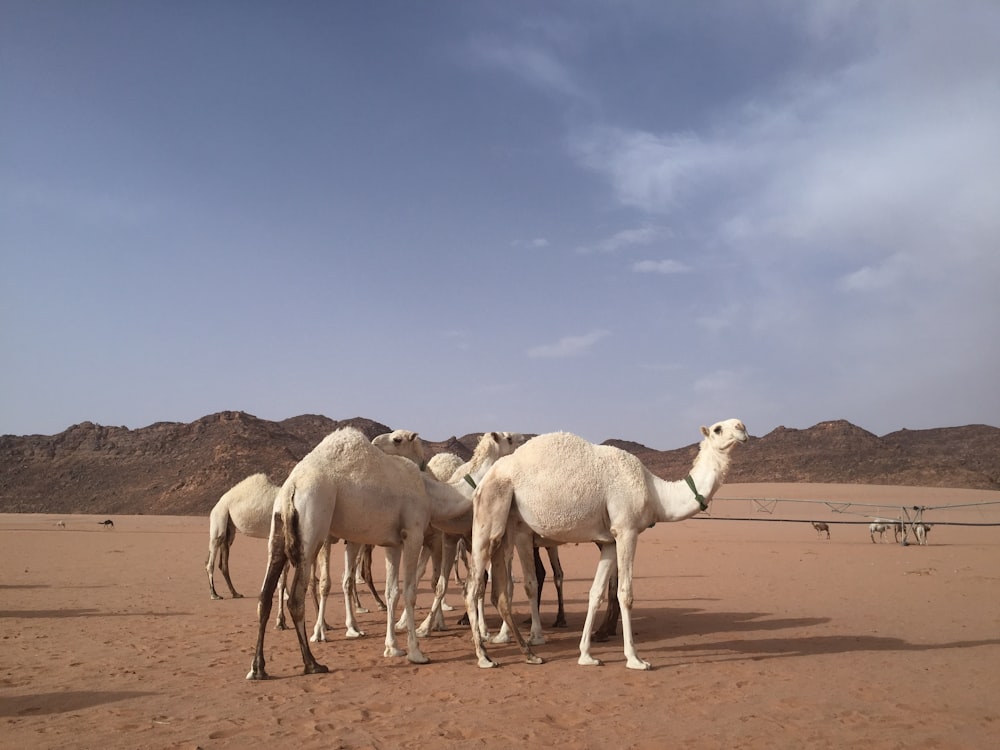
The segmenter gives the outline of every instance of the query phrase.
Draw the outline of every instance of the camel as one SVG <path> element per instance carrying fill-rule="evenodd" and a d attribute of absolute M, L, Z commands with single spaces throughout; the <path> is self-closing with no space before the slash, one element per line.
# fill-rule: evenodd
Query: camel
<path fill-rule="evenodd" d="M 112 519 L 107 519 L 101 522 L 97 522 L 101 525 L 106 529 L 114 529 L 114 523 Z"/>
<path fill-rule="evenodd" d="M 829 525 L 824 522 L 818 522 L 812 521 L 811 526 L 817 531 L 817 535 L 820 536 L 825 532 L 826 534 L 826 538 L 830 540 L 830 532 Z"/>
<path fill-rule="evenodd" d="M 875 519 L 875 521 L 869 525 L 870 536 L 872 543 L 876 542 L 875 537 L 877 533 L 879 537 L 879 542 L 885 542 L 885 534 L 889 527 L 888 523 L 884 522 L 879 519 Z"/>
<path fill-rule="evenodd" d="M 385 548 L 387 621 L 384 657 L 405 656 L 414 665 L 430 661 L 420 650 L 413 618 L 417 564 L 426 528 L 431 522 L 457 516 L 472 510 L 469 499 L 449 485 L 436 481 L 407 459 L 387 454 L 371 444 L 358 429 L 344 428 L 330 434 L 294 467 L 279 492 L 272 511 L 268 564 L 258 603 L 258 631 L 254 657 L 247 679 L 266 679 L 264 639 L 277 581 L 287 561 L 296 567 L 287 603 L 295 628 L 306 674 L 329 672 L 327 667 L 316 660 L 310 649 L 304 621 L 304 598 L 314 559 L 325 540 L 331 536 L 349 540 L 349 551 L 362 544 L 374 544 Z M 401 589 L 407 625 L 407 650 L 399 649 L 393 625 Z"/>
<path fill-rule="evenodd" d="M 435 524 L 425 540 L 425 549 L 429 548 L 436 552 L 432 569 L 435 582 L 435 597 L 428 615 L 417 630 L 418 635 L 425 636 L 433 629 L 447 630 L 441 611 L 445 608 L 444 600 L 448 587 L 448 581 L 459 554 L 458 546 L 461 539 L 471 542 L 472 517 L 470 504 L 470 512 Z M 447 482 L 471 500 L 476 487 L 498 459 L 511 454 L 528 440 L 522 433 L 502 432 L 487 432 L 482 435 L 470 460 L 457 468 Z M 481 599 L 478 605 L 482 612 Z"/>
<path fill-rule="evenodd" d="M 926 523 L 916 523 L 913 527 L 916 538 L 919 545 L 927 545 L 927 536 L 931 528 L 931 525 Z"/>
<path fill-rule="evenodd" d="M 656 523 L 680 521 L 708 509 L 708 504 L 725 479 L 733 448 L 749 439 L 744 423 L 734 418 L 701 429 L 703 440 L 690 472 L 683 480 L 668 482 L 653 475 L 635 456 L 615 447 L 592 444 L 570 433 L 552 433 L 533 438 L 512 455 L 499 460 L 483 480 L 473 498 L 474 523 L 466 601 L 478 664 L 482 669 L 498 666 L 488 656 L 480 633 L 476 603 L 485 590 L 481 574 L 491 560 L 494 579 L 493 596 L 509 629 L 513 632 L 528 664 L 542 664 L 530 647 L 544 642 L 538 614 L 532 547 L 536 536 L 550 544 L 596 542 L 602 553 L 590 591 L 587 615 L 580 643 L 579 665 L 600 665 L 590 654 L 591 632 L 596 612 L 612 572 L 619 573 L 618 593 L 627 668 L 643 671 L 652 667 L 635 652 L 631 615 L 633 600 L 633 563 L 639 534 Z M 530 643 L 524 639 L 513 619 L 507 585 L 508 563 L 514 549 L 518 551 L 532 617 Z"/>
<path fill-rule="evenodd" d="M 214 572 L 216 559 L 233 598 L 243 598 L 234 588 L 229 571 L 229 553 L 237 532 L 252 538 L 267 538 L 270 532 L 271 518 L 275 498 L 280 488 L 269 480 L 266 474 L 260 473 L 248 477 L 223 494 L 210 514 L 210 532 L 209 553 L 206 565 L 211 598 L 215 600 L 221 599 L 214 586 Z M 424 461 L 422 442 L 416 433 L 408 430 L 396 430 L 373 439 L 372 443 L 386 453 L 407 457 L 419 465 Z M 284 600 L 282 595 L 276 625 L 277 629 L 285 629 Z M 318 567 L 328 573 L 329 559 L 328 554 Z M 278 590 L 284 592 L 285 586 L 283 577 Z M 369 574 L 368 583 L 371 590 L 375 591 Z"/>
<path fill-rule="evenodd" d="M 62 520 L 58 520 L 55 524 L 56 528 L 66 529 L 66 525 L 64 521 Z"/>

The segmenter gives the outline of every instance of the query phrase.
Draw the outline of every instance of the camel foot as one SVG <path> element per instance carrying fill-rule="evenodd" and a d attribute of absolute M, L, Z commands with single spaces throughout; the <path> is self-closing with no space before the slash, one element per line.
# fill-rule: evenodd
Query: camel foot
<path fill-rule="evenodd" d="M 325 633 L 319 634 L 313 634 L 310 638 L 310 642 L 316 643 L 317 642 L 327 642 L 327 639 Z"/>
<path fill-rule="evenodd" d="M 460 626 L 470 626 L 470 622 L 467 612 L 459 620 L 457 624 Z"/>
<path fill-rule="evenodd" d="M 212 592 L 211 595 L 211 599 L 214 600 L 221 600 L 224 598 L 214 592 Z"/>
<path fill-rule="evenodd" d="M 354 628 L 349 628 L 346 632 L 345 637 L 349 639 L 354 639 L 362 637 L 366 634 L 365 633 Z"/>
<path fill-rule="evenodd" d="M 540 634 L 531 634 L 527 641 L 528 645 L 532 646 L 543 645 L 545 644 L 545 639 L 544 635 Z"/>
<path fill-rule="evenodd" d="M 578 660 L 578 664 L 584 666 L 601 666 L 604 664 L 599 660 L 594 658 L 588 655 L 581 654 Z"/>
<path fill-rule="evenodd" d="M 408 661 L 415 664 L 426 664 L 430 661 L 423 653 L 418 650 L 411 650 L 407 655 Z"/>
<path fill-rule="evenodd" d="M 568 626 L 566 620 L 564 616 L 559 616 L 554 622 L 552 626 L 554 628 L 567 628 Z"/>
<path fill-rule="evenodd" d="M 633 657 L 628 659 L 626 666 L 627 668 L 642 671 L 647 671 L 652 669 L 652 665 L 648 662 L 637 657 Z"/>
<path fill-rule="evenodd" d="M 246 676 L 247 680 L 261 681 L 269 678 L 263 666 L 258 668 L 256 664 L 253 664 L 250 670 Z"/>
<path fill-rule="evenodd" d="M 454 611 L 455 607 L 444 602 L 442 602 L 441 608 L 445 611 Z"/>
<path fill-rule="evenodd" d="M 241 594 L 234 592 L 232 598 L 236 599 L 240 599 L 245 597 Z"/>
<path fill-rule="evenodd" d="M 406 652 L 402 649 L 396 648 L 397 647 L 386 646 L 383 655 L 385 657 L 398 657 L 405 656 Z"/>
<path fill-rule="evenodd" d="M 366 608 L 362 607 L 356 607 L 355 612 L 356 610 L 356 613 L 366 614 L 370 612 L 370 610 Z"/>
<path fill-rule="evenodd" d="M 492 644 L 507 644 L 511 643 L 511 639 L 510 635 L 506 633 L 501 632 L 489 637 L 488 641 Z"/>
<path fill-rule="evenodd" d="M 328 667 L 317 662 L 312 662 L 314 663 L 304 666 L 304 675 L 315 674 L 319 674 L 328 673 L 329 671 Z"/>
<path fill-rule="evenodd" d="M 544 660 L 536 655 L 529 653 L 526 657 L 526 663 L 534 665 L 543 664 Z"/>
<path fill-rule="evenodd" d="M 481 656 L 478 661 L 478 666 L 483 669 L 491 668 L 495 668 L 499 666 L 498 663 L 492 660 L 486 656 Z"/>

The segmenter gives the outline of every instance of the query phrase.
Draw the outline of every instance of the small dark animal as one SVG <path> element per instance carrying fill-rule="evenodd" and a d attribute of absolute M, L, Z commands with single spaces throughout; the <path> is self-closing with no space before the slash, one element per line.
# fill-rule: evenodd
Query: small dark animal
<path fill-rule="evenodd" d="M 826 538 L 830 540 L 830 530 L 828 524 L 823 522 L 817 522 L 813 521 L 811 524 L 813 528 L 817 531 L 819 537 L 824 531 L 826 534 Z"/>
<path fill-rule="evenodd" d="M 114 527 L 114 523 L 111 519 L 107 519 L 102 522 L 98 522 L 100 526 L 101 525 L 105 527 L 105 529 L 109 528 L 113 529 Z"/>

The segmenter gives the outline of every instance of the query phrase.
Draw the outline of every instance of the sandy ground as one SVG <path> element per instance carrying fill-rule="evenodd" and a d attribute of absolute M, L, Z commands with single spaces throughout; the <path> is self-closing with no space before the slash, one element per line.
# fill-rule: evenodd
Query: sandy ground
<path fill-rule="evenodd" d="M 655 666 L 649 673 L 626 670 L 620 639 L 593 647 L 604 667 L 577 665 L 579 637 L 597 554 L 589 544 L 562 548 L 569 629 L 547 629 L 539 667 L 525 664 L 515 646 L 491 647 L 501 669 L 477 669 L 467 627 L 433 635 L 422 646 L 432 663 L 421 666 L 382 657 L 385 614 L 361 615 L 367 638 L 346 641 L 339 597 L 331 610 L 332 640 L 313 649 L 331 673 L 303 677 L 294 632 L 269 629 L 266 647 L 271 681 L 246 682 L 256 631 L 256 598 L 265 563 L 265 541 L 238 538 L 231 557 L 234 580 L 247 599 L 210 601 L 206 581 L 207 518 L 116 516 L 114 530 L 106 530 L 91 516 L 62 517 L 39 515 L 0 515 L 0 745 L 21 748 L 433 747 L 810 748 L 994 748 L 1000 732 L 1000 527 L 934 526 L 928 547 L 870 543 L 866 526 L 841 523 L 898 513 L 900 506 L 998 502 L 1000 493 L 808 485 L 729 485 L 712 506 L 713 519 L 659 525 L 639 538 L 634 623 L 639 653 Z M 930 521 L 993 522 L 1000 520 L 1000 505 L 924 513 Z M 821 538 L 808 524 L 721 520 L 724 516 L 831 520 L 832 539 Z M 886 508 L 780 502 L 767 513 L 751 497 L 882 503 Z M 542 618 L 551 623 L 555 593 L 546 586 Z M 427 611 L 430 586 L 422 583 L 417 608 Z"/>

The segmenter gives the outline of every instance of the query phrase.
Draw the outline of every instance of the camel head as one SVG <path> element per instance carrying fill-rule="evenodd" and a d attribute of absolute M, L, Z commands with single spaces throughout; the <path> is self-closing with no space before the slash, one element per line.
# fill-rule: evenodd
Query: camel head
<path fill-rule="evenodd" d="M 737 419 L 729 419 L 713 424 L 710 428 L 702 426 L 701 430 L 706 442 L 719 452 L 727 452 L 738 443 L 745 443 L 748 439 L 747 431 L 743 422 Z"/>
<path fill-rule="evenodd" d="M 424 456 L 424 445 L 416 432 L 398 429 L 390 433 L 379 435 L 372 440 L 372 444 L 388 454 L 401 456 L 410 459 L 423 470 L 426 464 Z"/>
<path fill-rule="evenodd" d="M 500 433 L 500 442 L 503 455 L 508 455 L 513 452 L 521 445 L 527 442 L 528 438 L 522 433 L 505 432 Z"/>

